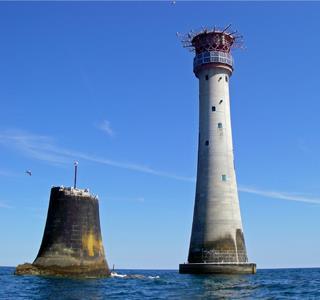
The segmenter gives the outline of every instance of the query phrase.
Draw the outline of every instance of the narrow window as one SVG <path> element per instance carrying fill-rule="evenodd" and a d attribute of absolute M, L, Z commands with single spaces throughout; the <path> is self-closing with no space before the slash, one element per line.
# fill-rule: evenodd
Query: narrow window
<path fill-rule="evenodd" d="M 218 128 L 221 129 L 223 128 L 222 123 L 218 123 Z"/>
<path fill-rule="evenodd" d="M 219 105 L 222 104 L 223 100 L 222 98 L 219 102 Z"/>
<path fill-rule="evenodd" d="M 227 177 L 224 173 L 221 177 L 222 181 L 226 181 L 227 179 Z"/>
<path fill-rule="evenodd" d="M 209 146 L 209 142 L 208 139 L 205 143 L 206 146 Z"/>
<path fill-rule="evenodd" d="M 225 76 L 225 81 L 228 82 L 228 76 Z"/>
<path fill-rule="evenodd" d="M 208 74 L 207 76 L 206 74 L 205 79 L 208 80 L 209 78 Z"/>
<path fill-rule="evenodd" d="M 222 78 L 223 77 L 219 77 L 218 82 L 220 82 Z"/>
<path fill-rule="evenodd" d="M 216 107 L 214 106 L 212 106 L 212 111 L 216 111 Z"/>

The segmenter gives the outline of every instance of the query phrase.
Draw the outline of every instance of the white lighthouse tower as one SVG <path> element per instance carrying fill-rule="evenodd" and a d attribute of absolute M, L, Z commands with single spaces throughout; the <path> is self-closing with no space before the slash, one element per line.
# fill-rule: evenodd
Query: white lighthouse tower
<path fill-rule="evenodd" d="M 188 33 L 183 40 L 183 45 L 192 49 L 195 53 L 193 68 L 195 75 L 199 80 L 199 125 L 198 158 L 196 191 L 191 239 L 188 258 L 188 262 L 179 266 L 180 273 L 256 273 L 256 265 L 248 262 L 240 212 L 234 161 L 230 111 L 229 80 L 233 71 L 233 59 L 230 52 L 231 48 L 238 45 L 240 37 L 229 31 L 229 26 L 223 30 L 213 29 L 203 29 L 199 32 Z"/>

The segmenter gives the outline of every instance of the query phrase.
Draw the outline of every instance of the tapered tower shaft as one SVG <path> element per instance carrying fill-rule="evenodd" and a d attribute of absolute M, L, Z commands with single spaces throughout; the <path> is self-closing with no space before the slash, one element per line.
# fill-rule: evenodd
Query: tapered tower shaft
<path fill-rule="evenodd" d="M 192 231 L 188 259 L 188 264 L 180 265 L 180 272 L 185 273 L 250 273 L 255 272 L 255 265 L 248 262 L 240 212 L 234 161 L 230 111 L 229 83 L 233 68 L 233 59 L 229 51 L 235 40 L 233 35 L 224 31 L 213 30 L 212 31 L 204 30 L 188 38 L 189 44 L 195 51 L 194 66 L 194 72 L 199 81 L 199 125 L 198 158 L 196 192 L 194 210 Z"/>
<path fill-rule="evenodd" d="M 229 79 L 231 75 L 231 69 L 221 65 L 216 64 L 207 68 L 200 69 L 196 74 L 199 79 L 199 127 L 198 160 L 196 194 L 191 241 L 188 262 L 202 262 L 206 261 L 219 262 L 246 262 L 247 258 L 243 235 L 237 190 L 236 175 L 235 176 L 230 113 L 229 86 Z"/>

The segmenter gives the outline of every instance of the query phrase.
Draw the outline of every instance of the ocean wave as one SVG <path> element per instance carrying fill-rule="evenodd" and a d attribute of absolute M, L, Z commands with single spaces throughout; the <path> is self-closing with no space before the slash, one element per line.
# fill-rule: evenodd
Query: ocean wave
<path fill-rule="evenodd" d="M 149 279 L 160 279 L 160 276 L 156 275 L 158 276 L 148 276 Z"/>
<path fill-rule="evenodd" d="M 118 278 L 133 279 L 160 279 L 160 276 L 156 275 L 157 276 L 147 276 L 139 274 L 120 274 L 116 272 L 111 272 L 110 276 L 114 278 Z"/>

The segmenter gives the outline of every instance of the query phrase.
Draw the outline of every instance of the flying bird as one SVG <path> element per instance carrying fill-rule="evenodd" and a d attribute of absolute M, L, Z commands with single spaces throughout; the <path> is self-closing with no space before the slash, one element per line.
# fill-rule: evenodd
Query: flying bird
<path fill-rule="evenodd" d="M 32 174 L 31 170 L 27 170 L 24 172 L 30 176 L 32 176 Z"/>

